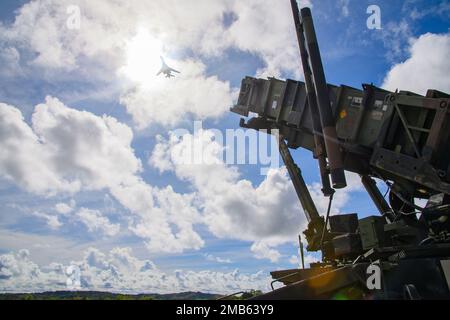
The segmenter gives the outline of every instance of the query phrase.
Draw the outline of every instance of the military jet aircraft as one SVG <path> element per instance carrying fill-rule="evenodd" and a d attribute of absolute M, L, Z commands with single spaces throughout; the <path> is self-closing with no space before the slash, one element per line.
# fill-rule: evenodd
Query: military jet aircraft
<path fill-rule="evenodd" d="M 168 78 L 174 77 L 175 76 L 171 73 L 173 72 L 177 73 L 181 73 L 180 72 L 174 69 L 169 67 L 165 62 L 164 58 L 161 55 L 160 59 L 161 57 L 162 66 L 160 70 L 157 74 L 158 77 L 161 74 L 163 74 Z"/>

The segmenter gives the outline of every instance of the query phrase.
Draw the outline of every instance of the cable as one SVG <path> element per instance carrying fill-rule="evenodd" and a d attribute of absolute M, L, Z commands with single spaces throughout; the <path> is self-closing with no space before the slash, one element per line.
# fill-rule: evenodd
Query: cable
<path fill-rule="evenodd" d="M 387 188 L 385 195 L 384 196 L 385 198 L 389 191 L 391 192 L 399 198 L 403 203 L 403 204 L 400 210 L 398 211 L 403 215 L 409 215 L 416 214 L 418 213 L 405 214 L 402 210 L 405 205 L 406 204 L 410 206 L 419 211 L 419 213 L 422 213 L 425 208 L 420 207 L 404 198 L 401 194 L 397 192 L 392 188 L 392 184 L 388 181 L 378 174 L 377 174 L 379 178 L 380 179 L 388 186 L 388 190 Z"/>
<path fill-rule="evenodd" d="M 326 217 L 325 223 L 323 227 L 322 232 L 320 244 L 320 246 L 323 250 L 323 244 L 325 233 L 326 228 L 328 223 L 330 213 L 333 199 L 334 195 L 334 193 L 333 193 L 330 195 L 329 202 Z"/>
<path fill-rule="evenodd" d="M 425 245 L 430 243 L 434 243 L 435 241 L 436 240 L 432 237 L 428 237 L 424 239 L 419 243 L 419 246 Z"/>
<path fill-rule="evenodd" d="M 391 188 L 390 185 L 389 185 L 384 181 L 386 183 L 387 187 L 387 189 L 383 197 L 383 198 L 387 198 L 386 197 L 389 192 Z"/>
<path fill-rule="evenodd" d="M 401 209 L 403 209 L 404 205 L 406 204 L 412 207 L 421 212 L 425 209 L 421 207 L 420 207 L 404 198 L 401 194 L 397 192 L 393 189 L 391 189 L 391 192 L 396 196 L 404 203 Z"/>

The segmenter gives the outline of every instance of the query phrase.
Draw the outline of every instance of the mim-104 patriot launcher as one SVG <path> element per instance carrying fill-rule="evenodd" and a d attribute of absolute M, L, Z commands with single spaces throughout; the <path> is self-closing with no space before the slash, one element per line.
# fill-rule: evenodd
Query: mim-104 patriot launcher
<path fill-rule="evenodd" d="M 289 80 L 245 78 L 242 82 L 238 103 L 230 110 L 242 116 L 257 115 L 247 121 L 241 119 L 240 126 L 278 134 L 280 152 L 308 221 L 308 228 L 304 232 L 308 251 L 322 251 L 322 262 L 311 264 L 309 268 L 275 271 L 271 273 L 275 282 L 284 283 L 282 287 L 257 297 L 263 299 L 450 299 L 450 95 L 430 89 L 425 96 L 405 91 L 390 92 L 365 83 L 361 90 L 343 85 L 339 86 L 327 85 L 310 8 L 303 8 L 300 12 L 295 0 L 291 0 L 304 74 L 304 82 Z M 359 219 L 357 214 L 329 215 L 334 192 L 347 186 L 345 171 L 357 173 L 380 214 Z M 317 160 L 323 187 L 321 192 L 330 199 L 328 211 L 321 216 L 318 211 L 305 183 L 301 171 L 292 158 L 290 149 L 309 149 Z M 388 191 L 383 195 L 378 187 L 378 183 L 385 183 Z M 425 199 L 426 205 L 418 206 L 416 199 Z"/>

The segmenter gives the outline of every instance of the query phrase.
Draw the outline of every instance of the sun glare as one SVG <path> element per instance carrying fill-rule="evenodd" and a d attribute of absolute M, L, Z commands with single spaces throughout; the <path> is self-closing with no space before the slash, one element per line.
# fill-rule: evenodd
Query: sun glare
<path fill-rule="evenodd" d="M 161 42 L 147 31 L 140 29 L 133 39 L 131 39 L 127 45 L 126 52 L 126 65 L 122 70 L 125 75 L 131 80 L 142 85 L 148 85 L 156 81 L 157 77 L 155 76 L 161 67 L 161 62 L 160 58 L 163 54 L 163 46 Z"/>

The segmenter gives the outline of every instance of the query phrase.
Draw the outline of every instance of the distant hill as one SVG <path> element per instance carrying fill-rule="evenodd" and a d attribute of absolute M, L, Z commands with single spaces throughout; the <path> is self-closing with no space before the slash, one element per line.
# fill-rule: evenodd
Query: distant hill
<path fill-rule="evenodd" d="M 31 293 L 8 294 L 10 293 L 0 294 L 0 300 L 214 300 L 222 296 L 221 295 L 198 292 L 188 292 L 169 294 L 120 294 L 104 292 L 88 291 L 57 291 L 55 292 Z"/>

